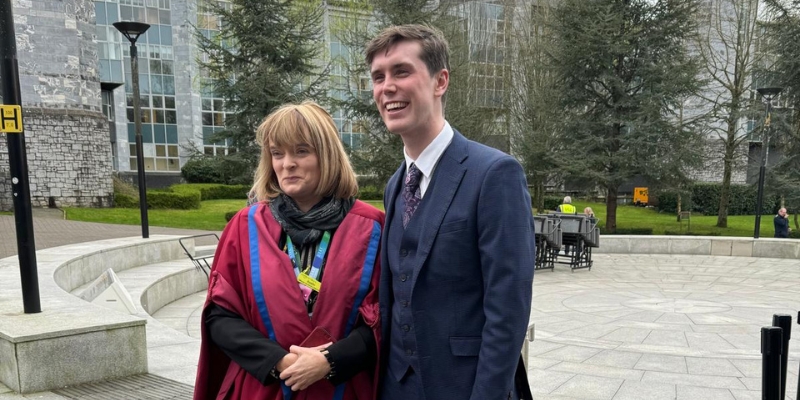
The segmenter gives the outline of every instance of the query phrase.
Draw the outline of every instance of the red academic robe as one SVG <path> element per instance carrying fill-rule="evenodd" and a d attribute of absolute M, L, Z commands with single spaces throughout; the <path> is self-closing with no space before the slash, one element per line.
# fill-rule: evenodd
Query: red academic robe
<path fill-rule="evenodd" d="M 360 317 L 372 328 L 376 343 L 380 343 L 378 295 L 380 269 L 378 252 L 384 217 L 382 212 L 357 200 L 332 237 L 320 292 L 310 320 L 289 256 L 277 246 L 283 230 L 273 217 L 267 204 L 260 202 L 242 210 L 226 226 L 216 252 L 211 272 L 206 307 L 212 302 L 241 316 L 267 337 L 275 341 L 288 351 L 290 346 L 300 344 L 316 326 L 323 326 L 336 340 L 347 337 Z M 345 383 L 335 387 L 326 380 L 321 380 L 301 392 L 293 392 L 282 383 L 265 386 L 230 359 L 208 339 L 208 330 L 203 322 L 201 348 L 194 399 L 334 400 L 373 400 L 377 398 L 378 362 L 374 370 L 363 371 Z"/>

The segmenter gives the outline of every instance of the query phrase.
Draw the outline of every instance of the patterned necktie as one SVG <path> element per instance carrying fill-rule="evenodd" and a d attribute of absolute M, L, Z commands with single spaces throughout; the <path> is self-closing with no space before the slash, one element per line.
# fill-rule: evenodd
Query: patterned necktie
<path fill-rule="evenodd" d="M 413 162 L 407 172 L 403 192 L 403 196 L 405 203 L 403 215 L 403 227 L 406 228 L 412 216 L 416 210 L 421 200 L 420 188 L 419 187 L 422 174 Z"/>

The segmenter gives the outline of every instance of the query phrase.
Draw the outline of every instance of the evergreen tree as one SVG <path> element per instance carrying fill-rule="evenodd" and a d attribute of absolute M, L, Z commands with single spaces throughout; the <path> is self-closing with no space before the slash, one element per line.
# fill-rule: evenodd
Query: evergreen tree
<path fill-rule="evenodd" d="M 259 156 L 259 149 L 255 141 L 255 128 L 269 113 L 282 104 L 310 99 L 321 101 L 326 98 L 321 88 L 326 78 L 327 67 L 320 66 L 323 54 L 320 44 L 323 40 L 322 3 L 316 0 L 230 0 L 230 1 L 204 1 L 195 34 L 202 57 L 200 61 L 203 79 L 199 84 L 225 100 L 226 115 L 225 129 L 215 134 L 215 139 L 222 140 L 228 139 L 231 146 L 237 150 L 228 161 L 238 163 L 244 180 L 252 181 L 252 173 Z M 209 20 L 221 22 L 210 25 Z"/>
<path fill-rule="evenodd" d="M 694 14 L 698 8 L 695 0 L 565 0 L 554 10 L 554 63 L 559 66 L 564 110 L 562 121 L 568 136 L 569 149 L 568 156 L 562 160 L 565 169 L 572 174 L 596 182 L 605 189 L 607 212 L 606 231 L 616 232 L 617 188 L 636 175 L 644 174 L 654 179 L 682 172 L 686 165 L 676 153 L 683 150 L 683 144 L 695 140 L 697 134 L 677 122 L 676 111 L 680 109 L 683 100 L 698 90 L 698 63 L 690 55 L 686 43 L 695 28 Z"/>

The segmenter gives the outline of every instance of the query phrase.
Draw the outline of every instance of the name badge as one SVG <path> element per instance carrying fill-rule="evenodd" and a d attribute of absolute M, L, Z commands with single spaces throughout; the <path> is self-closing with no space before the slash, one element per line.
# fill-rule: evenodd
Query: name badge
<path fill-rule="evenodd" d="M 306 273 L 302 273 L 298 275 L 297 279 L 299 283 L 319 293 L 321 287 L 321 283 L 307 274 Z"/>

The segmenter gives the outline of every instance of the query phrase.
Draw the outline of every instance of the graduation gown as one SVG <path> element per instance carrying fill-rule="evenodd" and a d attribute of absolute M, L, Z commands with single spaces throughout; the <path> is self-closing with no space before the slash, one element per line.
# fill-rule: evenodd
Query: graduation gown
<path fill-rule="evenodd" d="M 310 319 L 289 256 L 277 246 L 283 232 L 266 203 L 261 202 L 241 210 L 226 226 L 216 251 L 202 321 L 211 302 L 241 316 L 264 335 L 288 350 L 291 345 L 298 345 L 318 326 L 322 326 L 338 341 L 351 332 L 357 321 L 362 321 L 372 328 L 376 344 L 380 344 L 380 328 L 377 290 L 380 272 L 378 252 L 384 217 L 380 211 L 357 200 L 332 237 L 321 288 Z M 345 383 L 335 387 L 326 380 L 321 380 L 301 392 L 293 392 L 282 383 L 265 386 L 230 359 L 209 340 L 207 327 L 203 323 L 201 349 L 195 388 L 194 399 L 334 400 L 372 400 L 376 398 L 378 361 L 374 369 L 364 370 Z"/>

